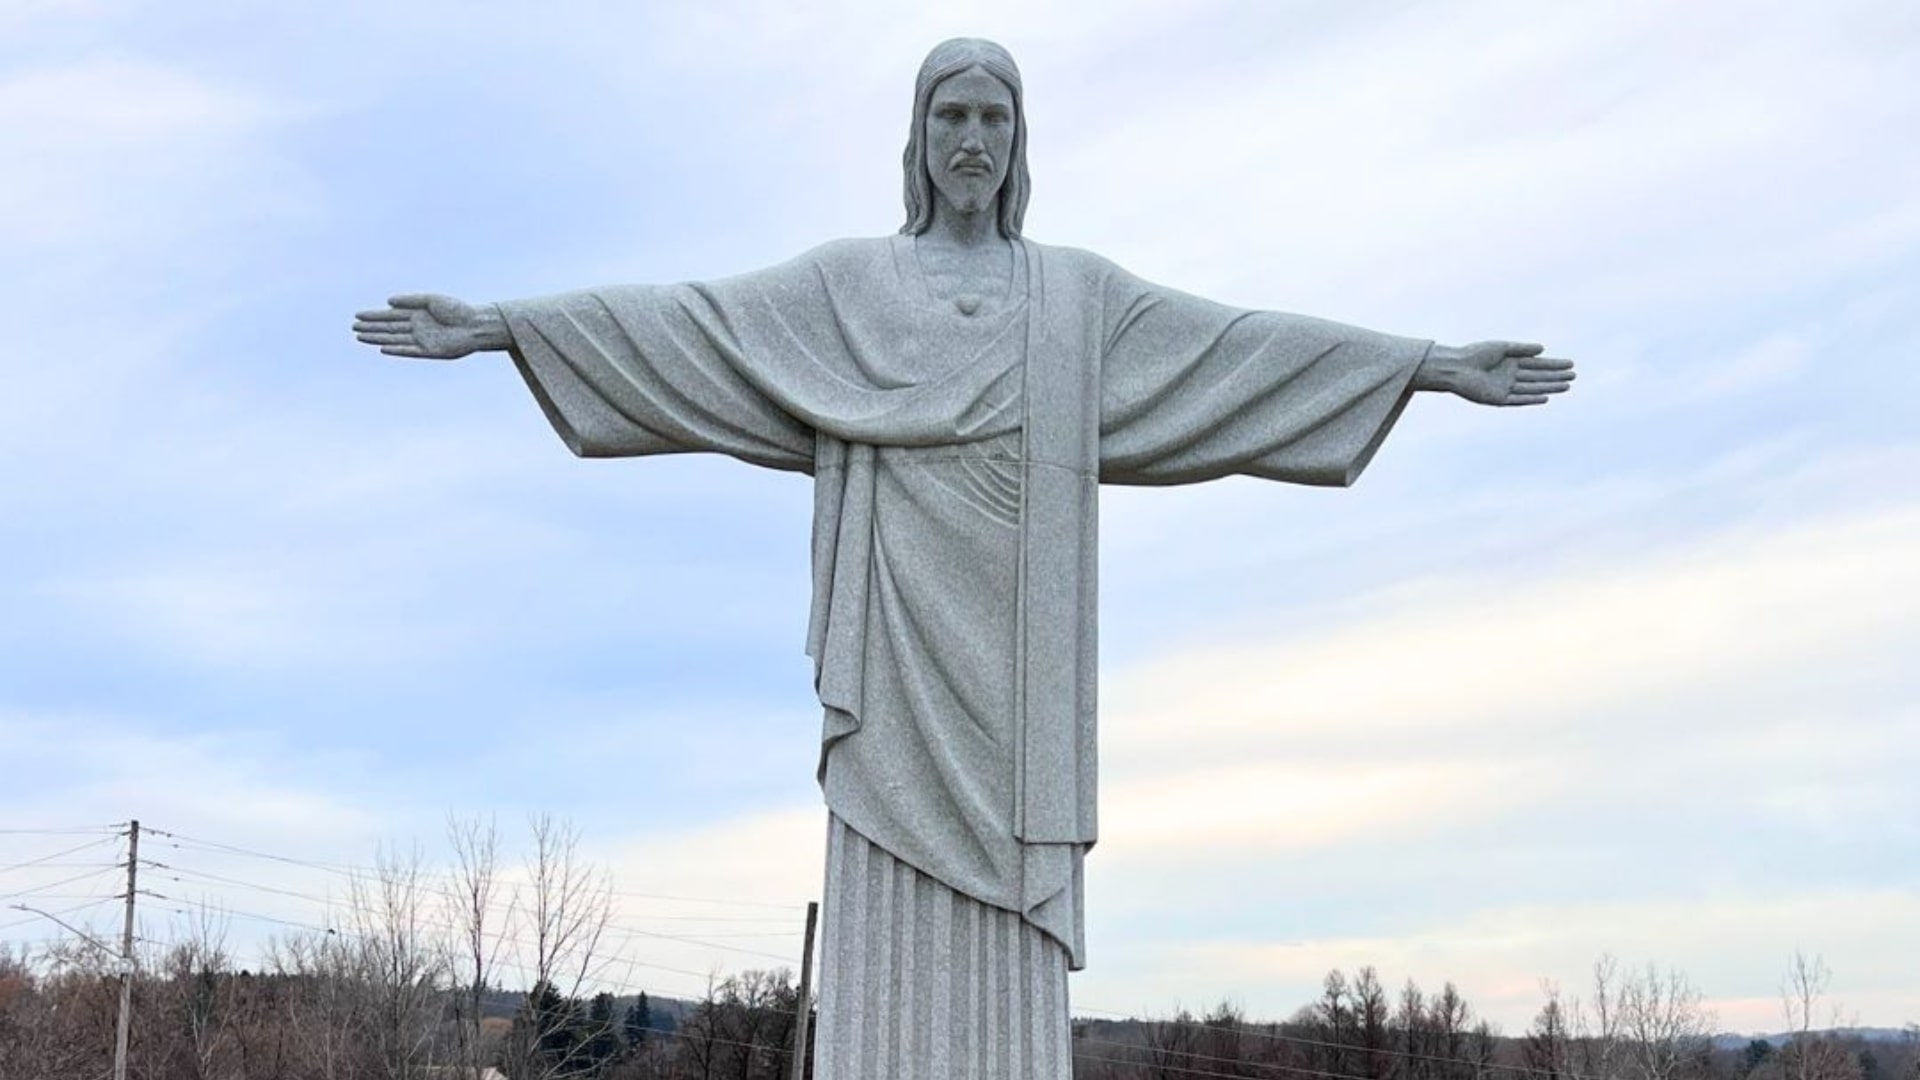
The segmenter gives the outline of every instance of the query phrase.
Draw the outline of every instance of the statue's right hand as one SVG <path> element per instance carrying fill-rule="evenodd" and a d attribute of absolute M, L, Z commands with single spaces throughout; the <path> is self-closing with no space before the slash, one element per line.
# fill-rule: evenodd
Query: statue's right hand
<path fill-rule="evenodd" d="M 391 297 L 387 309 L 359 312 L 352 327 L 359 342 L 377 346 L 383 354 L 413 358 L 456 359 L 482 349 L 504 347 L 505 327 L 496 309 L 476 307 L 453 297 L 436 294 L 405 294 Z"/>

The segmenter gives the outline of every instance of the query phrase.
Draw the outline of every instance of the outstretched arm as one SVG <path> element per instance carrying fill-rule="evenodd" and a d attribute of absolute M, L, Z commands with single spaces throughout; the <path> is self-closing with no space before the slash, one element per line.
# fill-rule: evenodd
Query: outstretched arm
<path fill-rule="evenodd" d="M 1542 345 L 1502 341 L 1486 341 L 1460 347 L 1434 345 L 1413 376 L 1412 389 L 1448 391 L 1474 403 L 1497 406 L 1537 405 L 1546 403 L 1551 395 L 1567 392 L 1575 376 L 1573 361 L 1544 357 Z"/>
<path fill-rule="evenodd" d="M 1107 264 L 1093 264 L 1104 285 L 1107 343 L 1102 365 L 1101 481 L 1130 484 L 1190 484 L 1236 473 L 1294 483 L 1345 485 L 1354 482 L 1392 427 L 1414 390 L 1445 390 L 1480 405 L 1539 405 L 1572 386 L 1572 363 L 1542 356 L 1538 345 L 1497 340 L 1453 348 L 1297 315 L 1230 308 L 1141 281 Z"/>
<path fill-rule="evenodd" d="M 495 305 L 476 306 L 441 294 L 406 294 L 390 297 L 388 309 L 359 312 L 352 327 L 358 341 L 378 347 L 382 353 L 402 357 L 453 360 L 477 351 L 505 351 L 513 345 L 505 318 Z"/>
<path fill-rule="evenodd" d="M 480 351 L 506 351 L 563 442 L 578 455 L 594 457 L 711 451 L 774 468 L 805 471 L 813 466 L 815 433 L 744 376 L 729 359 L 744 352 L 737 342 L 714 338 L 725 331 L 696 323 L 675 291 L 646 287 L 622 287 L 477 306 L 437 293 L 392 296 L 389 308 L 359 312 L 353 323 L 354 337 L 390 356 L 450 361 Z"/>

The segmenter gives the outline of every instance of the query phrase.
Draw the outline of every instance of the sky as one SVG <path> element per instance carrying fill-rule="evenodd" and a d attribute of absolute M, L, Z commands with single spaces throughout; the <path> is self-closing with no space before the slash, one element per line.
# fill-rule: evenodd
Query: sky
<path fill-rule="evenodd" d="M 1102 495 L 1101 841 L 1088 860 L 1089 967 L 1071 985 L 1078 1011 L 1157 1014 L 1231 999 L 1258 1017 L 1291 1014 L 1333 966 L 1458 987 L 1481 1015 L 1521 1032 L 1553 979 L 1577 996 L 1596 957 L 1684 970 L 1729 1032 L 1782 1029 L 1779 988 L 1794 950 L 1825 958 L 1834 1018 L 1875 1026 L 1920 1021 L 1920 415 L 1920 9 L 1902 0 L 1569 3 L 1108 0 L 1098 3 L 713 0 L 700 4 L 9 0 L 0 10 L 0 313 L 9 331 L 0 402 L 0 905 L 37 905 L 104 934 L 115 925 L 115 841 L 100 827 L 138 817 L 148 828 L 141 933 L 162 938 L 181 907 L 218 909 L 240 954 L 294 925 L 334 925 L 344 866 L 411 849 L 438 860 L 448 817 L 493 817 L 515 839 L 530 813 L 569 819 L 619 891 L 621 986 L 696 995 L 710 973 L 798 963 L 800 908 L 819 893 L 826 818 L 813 776 L 819 726 L 807 657 L 809 482 L 707 455 L 599 462 L 571 458 L 499 355 L 447 364 L 390 360 L 351 341 L 349 316 L 397 292 L 436 290 L 483 302 L 614 282 L 698 280 L 772 264 L 829 238 L 893 233 L 913 74 L 928 47 L 958 33 L 1004 42 L 1024 70 L 1034 190 L 1026 231 L 1192 293 L 1444 341 L 1537 340 L 1581 364 L 1575 392 L 1543 409 L 1490 410 L 1423 394 L 1352 490 L 1301 489 L 1245 479 Z M 33 942 L 61 932 L 39 916 L 0 909 L 0 941 Z"/>

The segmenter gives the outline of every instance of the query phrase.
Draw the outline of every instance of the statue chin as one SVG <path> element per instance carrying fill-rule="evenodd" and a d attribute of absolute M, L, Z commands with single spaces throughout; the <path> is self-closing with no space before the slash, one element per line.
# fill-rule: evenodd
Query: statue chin
<path fill-rule="evenodd" d="M 952 210 L 964 215 L 974 215 L 992 210 L 999 191 L 999 184 L 988 180 L 955 179 L 935 184 L 941 196 Z"/>

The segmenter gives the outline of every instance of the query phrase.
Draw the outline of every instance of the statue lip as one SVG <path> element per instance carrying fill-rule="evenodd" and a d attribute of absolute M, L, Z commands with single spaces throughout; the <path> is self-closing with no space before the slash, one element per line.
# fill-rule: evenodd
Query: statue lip
<path fill-rule="evenodd" d="M 957 173 L 978 173 L 984 175 L 991 175 L 992 169 L 991 162 L 984 158 L 967 158 L 957 161 L 949 166 L 949 171 Z"/>

